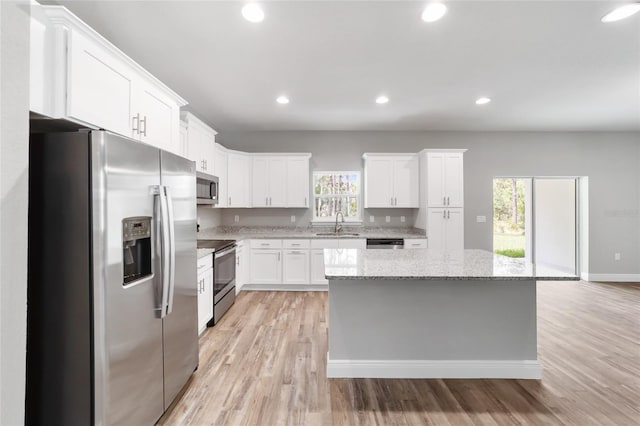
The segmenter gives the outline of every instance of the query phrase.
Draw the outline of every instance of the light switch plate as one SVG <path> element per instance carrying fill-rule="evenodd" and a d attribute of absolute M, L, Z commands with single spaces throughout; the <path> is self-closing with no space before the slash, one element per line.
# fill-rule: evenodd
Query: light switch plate
<path fill-rule="evenodd" d="M 405 216 L 400 216 L 400 222 L 403 223 L 407 220 L 406 219 Z"/>
<path fill-rule="evenodd" d="M 386 219 L 386 221 L 388 224 L 391 220 L 390 216 L 386 216 L 385 221 Z"/>
<path fill-rule="evenodd" d="M 235 215 L 234 218 L 234 222 L 237 223 L 239 222 L 239 215 Z"/>
<path fill-rule="evenodd" d="M 374 223 L 375 220 L 373 215 L 372 214 L 369 218 L 370 223 Z"/>
<path fill-rule="evenodd" d="M 476 219 L 477 223 L 485 223 L 487 219 L 486 216 L 477 216 Z"/>
<path fill-rule="evenodd" d="M 614 255 L 614 259 L 617 261 L 621 260 L 621 254 L 619 253 L 615 253 Z"/>
<path fill-rule="evenodd" d="M 296 216 L 295 215 L 291 215 L 291 218 L 290 219 L 293 224 L 296 220 Z"/>

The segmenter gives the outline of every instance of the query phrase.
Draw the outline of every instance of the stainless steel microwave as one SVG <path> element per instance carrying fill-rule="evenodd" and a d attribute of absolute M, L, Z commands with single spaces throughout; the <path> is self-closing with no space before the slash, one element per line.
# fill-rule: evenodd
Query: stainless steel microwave
<path fill-rule="evenodd" d="M 196 172 L 197 205 L 213 205 L 218 204 L 219 198 L 219 181 L 218 177 L 206 174 L 201 172 Z"/>

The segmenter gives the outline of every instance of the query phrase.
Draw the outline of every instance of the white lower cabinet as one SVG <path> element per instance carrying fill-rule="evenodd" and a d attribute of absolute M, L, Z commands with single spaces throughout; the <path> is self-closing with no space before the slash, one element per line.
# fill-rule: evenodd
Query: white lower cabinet
<path fill-rule="evenodd" d="M 407 249 L 428 248 L 428 243 L 426 238 L 420 239 L 415 239 L 411 238 L 413 239 L 404 239 L 404 248 Z"/>
<path fill-rule="evenodd" d="M 202 258 L 198 259 L 197 292 L 198 320 L 198 332 L 201 333 L 207 328 L 207 322 L 213 318 L 213 286 L 214 282 L 213 261 L 213 255 L 209 255 Z"/>
<path fill-rule="evenodd" d="M 296 239 L 274 240 L 251 240 L 250 244 L 251 250 L 250 271 L 250 279 L 244 284 L 253 289 L 257 289 L 296 290 L 305 290 L 305 286 L 325 286 L 329 283 L 325 278 L 324 255 L 324 248 L 349 248 L 366 249 L 366 239 L 346 239 L 316 239 L 308 240 Z"/>
<path fill-rule="evenodd" d="M 429 248 L 433 249 L 450 250 L 460 250 L 464 248 L 464 222 L 463 209 L 459 208 L 428 208 Z"/>
<path fill-rule="evenodd" d="M 325 277 L 324 253 L 324 249 L 311 249 L 310 270 L 310 284 L 319 285 L 324 285 L 328 284 L 328 280 Z"/>
<path fill-rule="evenodd" d="M 303 250 L 284 250 L 283 255 L 284 262 L 283 263 L 283 284 L 309 284 L 309 252 L 308 248 Z"/>
<path fill-rule="evenodd" d="M 282 249 L 258 249 L 252 248 L 251 253 L 251 284 L 269 284 L 276 285 L 282 283 Z"/>
<path fill-rule="evenodd" d="M 250 278 L 249 260 L 250 260 L 249 252 L 249 248 L 245 246 L 244 242 L 237 243 L 236 252 L 236 294 L 240 291 L 245 284 L 249 282 Z"/>

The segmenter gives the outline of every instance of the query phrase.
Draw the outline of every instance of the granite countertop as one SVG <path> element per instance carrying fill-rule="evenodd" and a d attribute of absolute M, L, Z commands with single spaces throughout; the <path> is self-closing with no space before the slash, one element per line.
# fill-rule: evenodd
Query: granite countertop
<path fill-rule="evenodd" d="M 197 258 L 199 259 L 203 257 L 211 254 L 215 252 L 215 249 L 211 248 L 205 248 L 203 249 L 197 249 Z"/>
<path fill-rule="evenodd" d="M 522 259 L 514 259 L 482 250 L 444 251 L 429 249 L 392 250 L 326 249 L 324 250 L 326 278 L 330 280 L 370 280 L 377 279 L 400 280 L 555 280 L 580 280 L 577 276 L 548 268 L 537 266 Z"/>
<path fill-rule="evenodd" d="M 360 235 L 317 235 L 317 233 L 333 232 L 335 226 L 297 227 L 220 227 L 203 230 L 197 233 L 197 239 L 223 239 L 240 241 L 247 239 L 325 239 L 348 238 L 352 239 L 371 238 L 403 238 L 410 239 L 427 238 L 424 230 L 413 228 L 389 228 L 354 226 L 344 225 L 342 234 L 357 233 Z"/>

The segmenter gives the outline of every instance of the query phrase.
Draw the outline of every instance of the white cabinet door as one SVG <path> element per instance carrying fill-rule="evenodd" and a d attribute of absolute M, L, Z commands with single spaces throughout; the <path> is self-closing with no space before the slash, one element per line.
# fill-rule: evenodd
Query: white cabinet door
<path fill-rule="evenodd" d="M 309 207 L 309 161 L 308 157 L 287 157 L 287 207 Z"/>
<path fill-rule="evenodd" d="M 72 118 L 130 137 L 134 136 L 132 132 L 132 125 L 131 96 L 133 89 L 133 78 L 124 65 L 110 55 L 102 48 L 98 46 L 77 31 L 70 31 L 68 60 L 67 115 Z"/>
<path fill-rule="evenodd" d="M 416 156 L 396 157 L 393 163 L 393 207 L 404 208 L 419 208 L 419 162 L 417 154 Z"/>
<path fill-rule="evenodd" d="M 191 158 L 189 157 L 188 144 L 188 133 L 187 126 L 185 122 L 181 121 L 180 124 L 180 136 L 179 143 L 180 155 L 181 155 L 186 158 Z"/>
<path fill-rule="evenodd" d="M 178 154 L 180 150 L 178 137 L 179 131 L 179 106 L 169 99 L 164 96 L 156 89 L 139 81 L 134 87 L 131 100 L 131 107 L 132 113 L 136 116 L 132 119 L 132 123 L 134 132 L 133 137 L 147 143 L 168 151 Z"/>
<path fill-rule="evenodd" d="M 281 258 L 282 254 L 282 250 L 264 249 L 252 249 L 251 254 L 251 284 L 282 284 L 282 263 Z"/>
<path fill-rule="evenodd" d="M 464 249 L 464 225 L 463 208 L 453 208 L 451 209 L 447 209 L 446 230 L 446 250 L 460 250 Z"/>
<path fill-rule="evenodd" d="M 328 280 L 325 279 L 324 249 L 311 249 L 310 252 L 310 284 L 314 285 L 328 284 Z"/>
<path fill-rule="evenodd" d="M 444 191 L 443 196 L 447 196 L 447 207 L 462 207 L 463 205 L 463 154 L 461 153 L 445 153 L 444 168 Z"/>
<path fill-rule="evenodd" d="M 227 174 L 228 178 L 227 193 L 227 203 L 228 207 L 249 207 L 251 191 L 250 184 L 251 169 L 250 164 L 251 158 L 247 155 L 228 152 L 228 163 Z"/>
<path fill-rule="evenodd" d="M 196 162 L 196 171 L 213 174 L 214 165 L 215 135 L 215 131 L 207 126 L 190 113 L 182 113 L 182 116 L 187 126 L 187 158 Z"/>
<path fill-rule="evenodd" d="M 211 268 L 198 275 L 198 329 L 200 333 L 206 328 L 207 323 L 213 316 L 213 285 L 214 277 L 213 270 Z"/>
<path fill-rule="evenodd" d="M 428 208 L 427 231 L 428 245 L 430 249 L 437 249 L 442 250 L 446 249 L 446 210 L 442 208 Z"/>
<path fill-rule="evenodd" d="M 269 184 L 268 180 L 269 162 L 267 157 L 257 156 L 252 158 L 252 207 L 269 207 Z"/>
<path fill-rule="evenodd" d="M 445 155 L 444 153 L 427 153 L 427 203 L 428 207 L 444 207 L 446 202 L 445 196 L 444 181 Z"/>
<path fill-rule="evenodd" d="M 309 284 L 309 250 L 283 250 L 283 284 Z"/>
<path fill-rule="evenodd" d="M 218 187 L 219 193 L 219 202 L 216 207 L 228 207 L 228 177 L 227 173 L 228 167 L 227 160 L 228 162 L 228 155 L 226 149 L 215 143 L 214 169 L 213 174 L 219 178 L 219 183 Z"/>
<path fill-rule="evenodd" d="M 365 170 L 365 208 L 370 208 L 391 207 L 393 203 L 393 160 L 390 158 L 383 158 L 371 157 L 366 159 Z"/>
<path fill-rule="evenodd" d="M 269 207 L 287 207 L 287 157 L 271 157 L 269 161 L 268 182 L 269 180 Z"/>
<path fill-rule="evenodd" d="M 246 261 L 248 257 L 246 254 L 247 252 L 245 247 L 241 242 L 236 249 L 236 293 L 238 293 L 247 282 L 247 276 Z"/>

